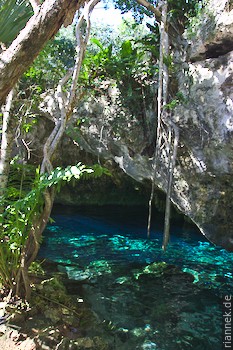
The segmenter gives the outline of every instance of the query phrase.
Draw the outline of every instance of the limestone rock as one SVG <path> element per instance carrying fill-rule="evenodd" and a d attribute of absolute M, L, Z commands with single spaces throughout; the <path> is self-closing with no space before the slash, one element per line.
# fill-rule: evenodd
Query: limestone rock
<path fill-rule="evenodd" d="M 233 11 L 231 3 L 226 0 L 210 0 L 205 12 L 198 20 L 195 29 L 195 36 L 187 38 L 187 31 L 174 52 L 175 71 L 174 78 L 177 86 L 177 90 L 183 97 L 183 101 L 172 112 L 172 120 L 180 130 L 180 138 L 172 189 L 171 199 L 175 206 L 193 221 L 210 241 L 233 252 L 233 230 L 232 211 L 233 185 L 232 181 L 233 171 L 233 82 Z M 154 171 L 153 166 L 153 156 L 155 147 L 156 115 L 151 105 L 147 105 L 146 117 L 143 122 L 141 116 L 122 103 L 121 95 L 114 82 L 109 80 L 104 83 L 96 96 L 90 96 L 80 107 L 71 120 L 66 132 L 72 141 L 65 137 L 55 161 L 56 164 L 63 165 L 66 161 L 70 164 L 75 164 L 78 160 L 83 149 L 84 159 L 87 153 L 94 155 L 99 162 L 114 162 L 127 174 L 139 182 L 152 179 Z M 155 185 L 164 192 L 167 190 L 168 158 L 163 148 L 156 170 Z M 73 203 L 71 197 L 76 195 L 74 190 L 72 194 L 66 194 L 66 202 Z M 46 101 L 53 108 L 53 101 Z M 36 143 L 42 138 L 38 137 Z"/>
<path fill-rule="evenodd" d="M 215 58 L 233 50 L 233 10 L 231 2 L 228 0 L 209 0 L 203 12 L 198 17 L 194 19 L 193 24 L 191 22 L 191 27 L 186 31 L 185 36 L 190 38 L 190 35 L 192 38 L 190 45 L 190 60 L 195 61 L 207 58 Z"/>
<path fill-rule="evenodd" d="M 171 198 L 173 203 L 186 215 L 192 219 L 209 240 L 233 252 L 233 236 L 232 207 L 233 187 L 232 183 L 233 167 L 233 93 L 232 79 L 233 75 L 232 30 L 232 9 L 227 6 L 228 1 L 222 0 L 216 5 L 215 0 L 211 0 L 210 5 L 216 12 L 203 20 L 196 36 L 190 44 L 192 48 L 191 53 L 185 52 L 182 57 L 182 47 L 177 55 L 176 76 L 178 84 L 178 90 L 184 97 L 184 102 L 177 106 L 173 113 L 172 120 L 178 127 L 180 131 L 180 142 L 174 176 L 173 186 Z M 152 178 L 152 154 L 149 147 L 154 137 L 153 133 L 145 137 L 142 126 L 137 122 L 137 118 L 130 118 L 129 111 L 121 106 L 118 93 L 110 103 L 105 96 L 87 101 L 81 112 L 86 116 L 86 121 L 74 134 L 74 129 L 70 128 L 70 135 L 74 137 L 79 146 L 96 156 L 114 160 L 123 171 L 138 181 Z M 165 155 L 156 170 L 156 185 L 165 192 L 167 187 L 167 160 Z M 226 51 L 225 42 L 230 42 Z M 210 52 L 216 50 L 215 54 Z"/>

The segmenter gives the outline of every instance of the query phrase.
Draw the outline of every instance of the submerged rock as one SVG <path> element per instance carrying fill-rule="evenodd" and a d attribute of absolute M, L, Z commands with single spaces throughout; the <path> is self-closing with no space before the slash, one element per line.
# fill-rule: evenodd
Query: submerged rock
<path fill-rule="evenodd" d="M 206 349 L 219 349 L 221 334 L 219 323 L 221 319 L 221 308 L 218 299 L 208 291 L 201 290 L 193 284 L 194 277 L 188 273 L 184 273 L 177 267 L 160 262 L 151 264 L 140 269 L 130 271 L 126 271 L 124 276 L 119 276 L 120 271 L 116 266 L 113 271 L 113 275 L 99 276 L 95 285 L 91 286 L 85 284 L 84 289 L 85 296 L 93 309 L 105 326 L 109 334 L 114 334 L 116 348 L 120 350 L 146 349 L 184 349 L 189 343 L 189 348 L 197 349 L 204 344 Z M 215 300 L 215 306 L 210 302 L 210 298 Z M 210 328 L 213 336 L 209 339 Z M 209 319 L 214 321 L 207 325 Z"/>

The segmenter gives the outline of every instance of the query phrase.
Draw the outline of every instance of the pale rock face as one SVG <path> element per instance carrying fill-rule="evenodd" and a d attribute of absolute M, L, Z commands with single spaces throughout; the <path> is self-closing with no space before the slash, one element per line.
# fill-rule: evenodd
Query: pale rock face
<path fill-rule="evenodd" d="M 176 77 L 178 84 L 178 91 L 183 94 L 185 102 L 177 106 L 172 113 L 172 120 L 178 126 L 180 133 L 179 145 L 173 182 L 171 200 L 183 213 L 192 219 L 209 240 L 233 252 L 233 206 L 232 202 L 233 194 L 233 67 L 232 11 L 228 9 L 226 0 L 211 0 L 212 8 L 216 8 L 216 15 L 206 16 L 193 41 L 184 40 L 184 47 L 173 54 L 176 59 Z M 75 140 L 75 146 L 71 147 L 71 141 L 67 138 L 63 140 L 63 146 L 59 150 L 59 158 L 71 160 L 74 164 L 76 157 L 74 147 L 78 147 L 98 157 L 115 161 L 124 172 L 138 181 L 152 179 L 154 171 L 153 164 L 154 143 L 156 130 L 156 115 L 151 106 L 147 106 L 146 112 L 148 125 L 146 135 L 141 122 L 122 105 L 120 93 L 114 81 L 103 82 L 102 93 L 97 97 L 92 96 L 89 100 L 84 102 L 72 119 L 67 131 L 69 136 Z M 167 159 L 165 155 L 156 168 L 155 185 L 166 193 L 167 187 Z M 46 99 L 45 105 L 40 107 L 46 112 L 56 109 L 53 99 Z M 35 140 L 39 139 L 38 134 L 44 134 L 42 129 L 35 136 Z M 226 47 L 226 38 L 231 44 Z M 77 127 L 77 120 L 81 121 Z"/>
<path fill-rule="evenodd" d="M 182 63 L 177 74 L 179 85 L 179 89 L 183 94 L 187 102 L 176 107 L 173 114 L 173 121 L 179 126 L 180 134 L 180 143 L 174 177 L 172 193 L 172 201 L 183 213 L 191 218 L 209 240 L 229 250 L 233 250 L 233 228 L 232 211 L 233 185 L 232 181 L 233 175 L 233 141 L 232 118 L 233 114 L 232 103 L 232 83 L 231 79 L 232 73 L 233 52 L 216 58 L 190 63 L 188 73 L 184 75 Z M 152 179 L 153 173 L 153 160 L 145 151 L 147 141 L 142 134 L 142 128 L 135 119 L 130 118 L 128 111 L 119 106 L 118 91 L 109 105 L 109 99 L 103 96 L 98 100 L 90 100 L 80 111 L 82 116 L 88 116 L 88 122 L 82 125 L 78 137 L 74 135 L 80 147 L 93 154 L 109 159 L 113 159 L 123 171 L 138 181 L 145 179 Z M 167 172 L 166 157 L 156 170 L 156 176 L 155 180 L 156 186 L 166 192 L 167 182 Z M 72 137 L 72 126 L 69 131 Z M 89 104 L 93 113 L 90 114 Z"/>
<path fill-rule="evenodd" d="M 184 54 L 176 53 L 178 60 L 177 71 L 178 89 L 183 95 L 186 102 L 177 106 L 172 115 L 173 121 L 180 129 L 180 138 L 176 166 L 174 172 L 172 195 L 172 201 L 183 213 L 191 218 L 209 240 L 233 252 L 233 206 L 232 202 L 233 194 L 233 88 L 233 45 L 233 13 L 225 0 L 210 0 L 209 15 L 205 16 L 195 38 L 189 44 L 191 48 L 190 52 Z M 138 181 L 145 179 L 152 179 L 154 170 L 152 154 L 147 151 L 148 146 L 154 144 L 143 136 L 142 127 L 135 118 L 129 115 L 129 111 L 120 104 L 119 92 L 115 86 L 108 82 L 107 90 L 109 96 L 102 96 L 94 101 L 90 100 L 82 107 L 79 113 L 87 117 L 88 122 L 83 124 L 76 139 L 80 147 L 98 156 L 102 156 L 107 159 L 112 159 L 129 175 Z M 155 184 L 166 193 L 167 181 L 166 156 L 156 171 Z M 149 136 L 153 142 L 156 127 L 152 116 Z M 69 131 L 72 137 L 72 126 Z M 148 115 L 154 114 L 149 110 Z"/>
<path fill-rule="evenodd" d="M 180 89 L 188 103 L 178 106 L 174 112 L 174 120 L 179 126 L 186 156 L 189 160 L 189 166 L 185 167 L 185 162 L 181 157 L 179 181 L 186 180 L 189 185 L 189 189 L 186 193 L 186 200 L 190 205 L 189 209 L 182 207 L 182 203 L 178 200 L 181 210 L 191 217 L 203 233 L 213 242 L 221 245 L 228 249 L 233 251 L 233 232 L 231 199 L 233 195 L 232 179 L 233 175 L 233 139 L 232 118 L 233 114 L 232 97 L 233 88 L 232 84 L 233 70 L 233 51 L 224 55 L 210 59 L 189 63 L 188 74 L 184 75 L 181 69 L 178 75 Z"/>
<path fill-rule="evenodd" d="M 203 61 L 190 64 L 189 69 L 189 75 L 190 79 L 189 84 L 184 84 L 184 78 L 181 71 L 179 75 L 179 83 L 183 94 L 188 101 L 186 106 L 180 106 L 175 109 L 174 121 L 193 138 L 193 154 L 195 155 L 198 148 L 199 158 L 201 153 L 202 162 L 206 163 L 205 159 L 208 158 L 209 168 L 217 170 L 224 173 L 228 172 L 232 172 L 232 164 L 229 158 L 229 152 L 231 149 L 231 142 L 229 143 L 232 137 L 232 124 L 233 108 L 232 97 L 229 93 L 228 85 L 228 81 L 232 79 L 233 75 L 233 51 L 216 59 L 210 59 Z M 199 136 L 192 137 L 189 129 L 194 127 L 199 128 Z M 223 148 L 227 152 L 221 152 Z M 212 158 L 208 157 L 212 152 Z"/>
<path fill-rule="evenodd" d="M 195 40 L 191 40 L 191 45 L 190 60 L 195 61 L 199 60 L 202 58 L 216 57 L 220 54 L 226 53 L 233 49 L 233 12 L 232 5 L 230 0 L 209 0 L 204 12 L 199 16 L 194 24 L 193 32 L 195 33 Z M 190 37 L 189 31 L 184 34 L 186 37 Z"/>

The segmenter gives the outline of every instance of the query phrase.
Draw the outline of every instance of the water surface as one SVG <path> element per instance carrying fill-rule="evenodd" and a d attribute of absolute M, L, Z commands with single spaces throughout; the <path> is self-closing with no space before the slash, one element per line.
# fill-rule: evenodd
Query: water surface
<path fill-rule="evenodd" d="M 114 343 L 111 347 L 118 350 L 150 349 L 169 350 L 189 349 L 202 350 L 220 350 L 222 341 L 221 328 L 221 295 L 232 293 L 233 269 L 233 254 L 211 244 L 194 228 L 185 224 L 182 220 L 172 222 L 170 243 L 166 253 L 161 250 L 162 241 L 163 219 L 159 213 L 154 213 L 150 240 L 146 239 L 147 213 L 145 209 L 138 207 L 112 207 L 106 208 L 68 208 L 63 207 L 55 208 L 52 217 L 55 221 L 47 226 L 44 239 L 39 256 L 48 258 L 61 264 L 60 269 L 68 274 L 68 278 L 83 281 L 84 285 L 85 297 L 100 320 L 114 336 Z"/>

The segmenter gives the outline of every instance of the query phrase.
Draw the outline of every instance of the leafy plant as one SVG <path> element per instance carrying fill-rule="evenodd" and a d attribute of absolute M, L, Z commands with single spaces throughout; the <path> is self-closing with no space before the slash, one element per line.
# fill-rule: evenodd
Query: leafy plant
<path fill-rule="evenodd" d="M 206 6 L 208 2 L 208 0 L 204 0 L 200 1 L 195 4 L 195 8 L 194 15 L 189 17 L 188 21 L 187 30 L 187 34 L 186 34 L 188 39 L 192 39 L 196 34 L 198 29 L 201 25 L 204 19 L 206 20 L 207 17 L 211 17 L 211 14 L 206 12 Z M 205 14 L 204 12 L 205 9 Z"/>
<path fill-rule="evenodd" d="M 29 19 L 33 14 L 33 11 L 29 1 L 25 0 L 0 0 L 0 29 L 1 27 L 0 36 L 0 42 L 7 44 L 11 43 L 15 39 L 19 32 L 26 24 Z"/>
<path fill-rule="evenodd" d="M 27 97 L 32 94 L 38 96 L 42 93 L 49 89 L 53 88 L 57 85 L 59 81 L 65 74 L 68 68 L 73 67 L 75 54 L 75 46 L 74 41 L 70 38 L 64 38 L 65 33 L 62 34 L 58 34 L 53 40 L 50 40 L 35 60 L 33 64 L 24 74 L 21 80 L 20 87 L 23 92 L 22 97 Z"/>
<path fill-rule="evenodd" d="M 187 100 L 186 99 L 181 92 L 177 92 L 176 95 L 177 96 L 164 106 L 165 109 L 173 110 L 177 106 L 181 103 L 187 103 Z"/>
<path fill-rule="evenodd" d="M 111 44 L 106 47 L 96 38 L 92 39 L 92 43 L 96 45 L 97 49 L 91 52 L 87 52 L 80 77 L 80 83 L 86 88 L 97 94 L 102 93 L 101 88 L 102 82 L 108 79 L 114 79 L 118 88 L 121 93 L 121 101 L 122 105 L 128 108 L 132 114 L 132 118 L 136 117 L 139 122 L 143 124 L 143 128 L 146 129 L 146 122 L 144 114 L 144 106 L 153 103 L 153 93 L 150 86 L 158 72 L 157 61 L 158 52 L 150 40 L 144 37 L 137 40 L 124 40 L 116 52 Z"/>
<path fill-rule="evenodd" d="M 39 276 L 45 275 L 45 272 L 43 268 L 42 267 L 42 263 L 40 262 L 34 261 L 31 265 L 29 269 L 29 272 L 32 274 L 37 275 L 41 275 Z"/>
<path fill-rule="evenodd" d="M 180 21 L 184 23 L 186 22 L 188 18 L 194 16 L 196 12 L 196 5 L 201 2 L 198 0 L 167 0 L 168 6 L 169 16 Z M 149 17 L 153 17 L 153 12 L 140 5 L 134 0 L 115 0 L 115 7 L 120 9 L 123 14 L 131 10 L 135 19 L 139 24 L 145 17 L 145 15 Z M 158 0 L 147 0 L 156 8 L 158 4 Z"/>
<path fill-rule="evenodd" d="M 62 183 L 71 181 L 73 179 L 79 180 L 80 178 L 87 179 L 91 176 L 97 177 L 103 174 L 109 174 L 108 170 L 98 165 L 94 165 L 93 167 L 87 167 L 79 162 L 77 165 L 69 166 L 64 169 L 60 167 L 56 168 L 49 174 L 40 175 L 39 168 L 36 169 L 34 180 L 31 184 L 31 188 L 23 193 L 16 187 L 14 195 L 4 199 L 4 203 L 0 203 L 5 206 L 5 211 L 0 216 L 0 224 L 2 229 L 0 235 L 0 277 L 5 287 L 14 288 L 16 283 L 16 278 L 22 256 L 23 249 L 27 243 L 27 239 L 36 219 L 42 211 L 44 203 L 44 193 L 46 189 L 56 185 L 56 190 L 60 190 Z M 20 186 L 21 181 L 18 185 L 18 187 Z"/>

